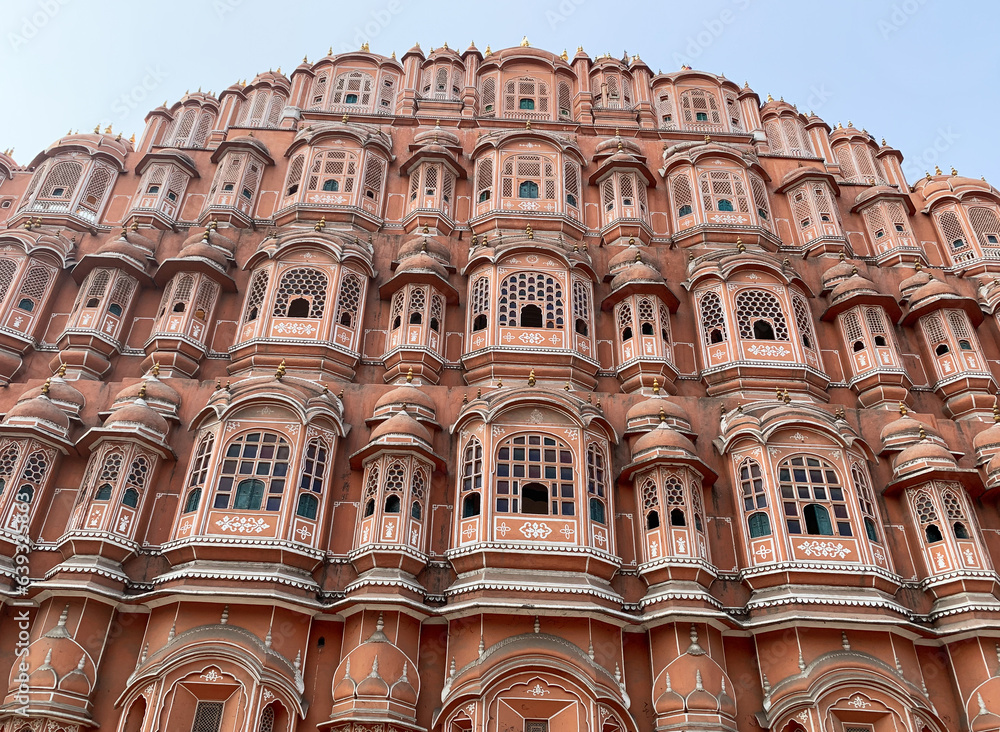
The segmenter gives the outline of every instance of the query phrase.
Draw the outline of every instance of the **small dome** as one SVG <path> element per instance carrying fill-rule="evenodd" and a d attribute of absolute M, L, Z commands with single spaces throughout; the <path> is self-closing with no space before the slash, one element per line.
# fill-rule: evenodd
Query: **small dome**
<path fill-rule="evenodd" d="M 397 276 L 403 273 L 410 272 L 430 272 L 447 281 L 447 272 L 445 268 L 438 260 L 423 252 L 418 252 L 407 257 L 401 262 L 396 271 Z"/>
<path fill-rule="evenodd" d="M 691 426 L 689 417 L 685 410 L 678 404 L 670 400 L 662 398 L 643 399 L 630 408 L 626 414 L 627 430 L 640 429 L 647 424 L 649 429 L 654 429 L 661 422 L 661 414 L 667 425 L 686 433 L 691 433 Z"/>
<path fill-rule="evenodd" d="M 677 431 L 668 426 L 664 421 L 658 427 L 646 433 L 636 440 L 632 448 L 632 455 L 634 459 L 644 452 L 657 449 L 674 450 L 682 450 L 691 454 L 695 454 L 695 448 L 692 442 Z"/>
<path fill-rule="evenodd" d="M 862 276 L 854 273 L 852 276 L 838 283 L 833 289 L 831 293 L 831 301 L 835 302 L 850 296 L 862 293 L 878 293 L 877 289 L 873 282 Z"/>
<path fill-rule="evenodd" d="M 911 310 L 917 307 L 918 303 L 942 296 L 956 296 L 958 293 L 948 284 L 940 280 L 931 278 L 929 282 L 915 290 L 911 296 L 910 301 Z"/>
<path fill-rule="evenodd" d="M 121 257 L 133 260 L 140 267 L 145 268 L 150 257 L 150 251 L 130 242 L 123 238 L 110 240 L 102 245 L 95 251 L 94 255 L 113 256 Z"/>
<path fill-rule="evenodd" d="M 431 145 L 444 146 L 458 146 L 461 144 L 458 136 L 449 130 L 445 130 L 438 126 L 433 127 L 435 128 L 418 132 L 413 139 L 414 144 L 425 146 Z"/>
<path fill-rule="evenodd" d="M 108 416 L 103 424 L 105 428 L 129 431 L 133 431 L 137 427 L 147 430 L 162 438 L 168 433 L 169 427 L 165 419 L 142 399 L 137 399 L 132 403 L 117 409 Z"/>
<path fill-rule="evenodd" d="M 719 707 L 719 703 L 715 696 L 703 688 L 697 688 L 690 693 L 686 699 L 686 706 L 689 711 L 696 712 L 716 712 Z"/>
<path fill-rule="evenodd" d="M 369 442 L 375 442 L 384 437 L 401 436 L 407 438 L 416 438 L 425 442 L 429 445 L 433 442 L 430 432 L 405 410 L 405 409 L 396 413 L 387 420 L 373 429 L 371 433 Z"/>
<path fill-rule="evenodd" d="M 898 449 L 916 442 L 922 439 L 921 431 L 933 441 L 941 441 L 939 434 L 931 427 L 903 413 L 901 417 L 889 423 L 882 429 L 880 437 L 884 450 Z"/>
<path fill-rule="evenodd" d="M 83 394 L 57 374 L 46 381 L 48 386 L 46 396 L 54 403 L 73 417 L 77 417 L 81 408 L 85 405 L 86 400 Z M 42 385 L 22 394 L 18 400 L 18 404 L 35 398 L 46 392 L 46 386 Z"/>
<path fill-rule="evenodd" d="M 980 460 L 987 454 L 991 455 L 1000 452 L 1000 421 L 995 421 L 988 428 L 978 433 L 973 440 L 973 446 Z"/>
<path fill-rule="evenodd" d="M 42 394 L 34 398 L 20 402 L 13 407 L 5 416 L 3 424 L 14 426 L 32 426 L 36 423 L 41 423 L 65 435 L 69 429 L 69 416 L 45 395 Z"/>
<path fill-rule="evenodd" d="M 901 282 L 899 287 L 901 294 L 908 295 L 931 281 L 931 275 L 919 267 L 916 272 L 911 276 L 905 279 Z"/>
<path fill-rule="evenodd" d="M 830 289 L 838 283 L 852 276 L 856 273 L 856 266 L 848 262 L 842 257 L 837 263 L 826 270 L 822 277 L 824 289 Z"/>
<path fill-rule="evenodd" d="M 420 407 L 432 413 L 436 412 L 434 401 L 426 391 L 411 385 L 405 384 L 391 390 L 382 395 L 377 401 L 374 408 L 376 412 L 382 408 L 403 405 Z"/>
<path fill-rule="evenodd" d="M 219 232 L 214 225 L 210 225 L 204 232 L 194 234 L 185 239 L 184 244 L 181 251 L 188 246 L 201 242 L 214 246 L 227 251 L 232 252 L 235 246 L 235 242 Z"/>
<path fill-rule="evenodd" d="M 370 674 L 357 685 L 356 694 L 359 697 L 388 697 L 389 693 L 389 689 L 386 683 L 378 674 L 377 667 L 375 667 Z"/>
<path fill-rule="evenodd" d="M 132 402 L 138 399 L 144 399 L 147 404 L 154 408 L 171 414 L 175 414 L 180 404 L 181 398 L 178 392 L 155 376 L 149 375 L 142 380 L 120 391 L 113 402 L 115 406 L 125 402 Z"/>
<path fill-rule="evenodd" d="M 899 453 L 893 461 L 894 472 L 898 475 L 902 475 L 929 467 L 956 468 L 955 459 L 945 447 L 935 442 L 924 439 L 908 447 Z"/>
<path fill-rule="evenodd" d="M 638 261 L 641 261 L 642 255 L 642 250 L 632 242 L 630 245 L 611 257 L 608 262 L 609 272 L 614 273 L 621 268 L 629 266 Z"/>
<path fill-rule="evenodd" d="M 629 284 L 638 283 L 663 284 L 664 280 L 660 272 L 648 265 L 642 262 L 638 262 L 620 270 L 612 279 L 610 287 L 613 292 Z"/>
<path fill-rule="evenodd" d="M 192 244 L 186 246 L 178 253 L 178 258 L 195 259 L 201 259 L 206 260 L 219 269 L 223 271 L 227 268 L 228 261 L 226 255 L 219 249 L 199 240 Z"/>
<path fill-rule="evenodd" d="M 446 246 L 436 239 L 428 235 L 421 235 L 412 238 L 403 243 L 399 248 L 397 255 L 397 260 L 401 261 L 408 257 L 418 254 L 427 254 L 437 259 L 445 265 L 450 265 L 450 252 L 447 246 Z"/>
<path fill-rule="evenodd" d="M 623 138 L 617 135 L 603 140 L 597 145 L 596 154 L 606 153 L 610 152 L 614 154 L 619 151 L 628 153 L 630 158 L 632 155 L 641 156 L 641 149 L 635 141 L 629 138 Z"/>

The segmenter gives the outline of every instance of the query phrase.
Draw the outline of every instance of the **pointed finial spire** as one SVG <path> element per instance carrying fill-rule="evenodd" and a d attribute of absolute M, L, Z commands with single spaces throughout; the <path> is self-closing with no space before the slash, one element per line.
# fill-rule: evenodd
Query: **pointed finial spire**
<path fill-rule="evenodd" d="M 536 379 L 534 369 L 532 368 L 529 373 L 528 380 L 528 385 L 532 387 L 536 385 Z"/>
<path fill-rule="evenodd" d="M 660 391 L 660 386 L 657 378 L 654 376 L 652 387 L 652 391 L 654 395 L 658 395 Z"/>
<path fill-rule="evenodd" d="M 160 366 L 158 362 L 154 362 L 154 363 L 150 372 L 152 376 L 157 377 L 160 372 Z"/>
<path fill-rule="evenodd" d="M 275 379 L 280 381 L 286 374 L 286 368 L 284 358 L 278 366 L 275 373 Z"/>
<path fill-rule="evenodd" d="M 908 409 L 906 405 L 903 401 L 899 401 L 898 408 L 899 406 L 899 412 L 901 416 L 905 417 L 908 413 Z"/>
<path fill-rule="evenodd" d="M 64 377 L 66 373 L 67 367 L 66 363 L 61 363 L 58 370 L 57 369 L 56 375 L 60 377 Z"/>
<path fill-rule="evenodd" d="M 229 614 L 229 606 L 228 604 L 224 606 L 220 620 L 220 624 L 224 625 L 228 624 Z"/>
<path fill-rule="evenodd" d="M 846 632 L 842 630 L 842 648 L 845 650 L 851 650 L 851 645 Z"/>
<path fill-rule="evenodd" d="M 50 389 L 51 381 L 51 377 L 44 382 L 41 391 L 42 395 L 48 395 Z"/>
<path fill-rule="evenodd" d="M 409 366 L 408 371 L 406 377 L 406 382 L 408 383 L 412 383 L 413 379 L 413 368 Z"/>
<path fill-rule="evenodd" d="M 661 423 L 665 423 L 666 419 L 666 415 L 665 411 L 663 407 L 661 407 L 659 411 L 659 419 Z"/>
<path fill-rule="evenodd" d="M 526 35 L 525 36 L 524 35 L 520 44 L 521 47 L 529 47 L 530 45 Z"/>
<path fill-rule="evenodd" d="M 138 394 L 138 399 L 145 400 L 147 393 L 147 386 L 145 382 L 143 382 L 140 387 Z"/>
<path fill-rule="evenodd" d="M 535 615 L 534 621 L 533 630 L 536 634 L 540 632 L 540 623 L 539 616 Z"/>

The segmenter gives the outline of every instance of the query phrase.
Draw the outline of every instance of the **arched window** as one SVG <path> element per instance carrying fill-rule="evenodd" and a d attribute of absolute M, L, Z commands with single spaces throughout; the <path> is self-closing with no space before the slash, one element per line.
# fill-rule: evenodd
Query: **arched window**
<path fill-rule="evenodd" d="M 956 539 L 961 539 L 966 540 L 971 538 L 969 527 L 970 524 L 966 514 L 962 500 L 955 491 L 948 489 L 943 492 L 942 496 L 942 500 L 947 518 L 951 525 L 953 534 Z"/>
<path fill-rule="evenodd" d="M 744 511 L 750 511 L 767 507 L 768 503 L 761 469 L 759 463 L 751 459 L 746 459 L 739 467 L 739 478 L 743 499 Z"/>
<path fill-rule="evenodd" d="M 660 527 L 659 510 L 659 499 L 657 486 L 653 478 L 649 478 L 643 484 L 641 491 L 643 509 L 645 517 L 646 530 L 652 530 Z"/>
<path fill-rule="evenodd" d="M 518 79 L 508 80 L 505 85 L 504 104 L 505 112 L 514 117 L 521 116 L 518 112 L 534 112 L 538 113 L 529 115 L 533 118 L 549 119 L 549 89 L 547 84 L 527 76 Z"/>
<path fill-rule="evenodd" d="M 1000 245 L 1000 220 L 994 207 L 977 206 L 969 208 L 967 212 L 974 232 L 981 246 L 985 249 L 994 249 Z"/>
<path fill-rule="evenodd" d="M 301 267 L 289 270 L 283 274 L 278 286 L 273 312 L 274 317 L 321 318 L 324 310 L 328 286 L 328 279 L 325 273 L 317 269 Z"/>
<path fill-rule="evenodd" d="M 671 177 L 670 182 L 670 189 L 674 207 L 677 214 L 678 218 L 689 216 L 693 213 L 693 198 L 691 181 L 686 173 L 679 173 Z"/>
<path fill-rule="evenodd" d="M 502 443 L 497 452 L 495 493 L 497 513 L 541 513 L 558 516 L 572 516 L 576 514 L 575 505 L 574 473 L 572 451 L 561 441 L 546 435 L 529 434 L 509 438 Z"/>
<path fill-rule="evenodd" d="M 32 312 L 38 303 L 42 302 L 47 296 L 54 273 L 45 267 L 33 266 L 27 272 L 22 281 L 18 295 L 16 307 L 26 312 Z"/>
<path fill-rule="evenodd" d="M 266 294 L 269 275 L 268 271 L 264 270 L 260 270 L 254 273 L 249 286 L 243 321 L 245 324 L 257 320 L 260 314 L 260 310 Z"/>
<path fill-rule="evenodd" d="M 30 503 L 34 496 L 37 489 L 41 489 L 44 482 L 50 466 L 50 461 L 43 451 L 35 451 L 28 456 L 21 472 L 20 481 L 21 485 L 18 491 L 17 499 L 26 503 Z M 2 484 L 0 484 L 0 490 L 2 490 Z"/>
<path fill-rule="evenodd" d="M 704 340 L 707 346 L 727 341 L 727 334 L 724 310 L 720 296 L 714 292 L 708 292 L 701 297 L 699 303 Z"/>
<path fill-rule="evenodd" d="M 768 514 L 763 512 L 757 512 L 750 515 L 748 519 L 748 525 L 749 533 L 751 538 L 758 538 L 772 535 L 771 528 Z"/>
<path fill-rule="evenodd" d="M 500 180 L 501 184 L 501 197 L 508 198 L 541 199 L 556 201 L 557 168 L 556 160 L 553 156 L 534 154 L 518 154 L 505 157 L 502 164 Z"/>
<path fill-rule="evenodd" d="M 481 497 L 479 493 L 473 493 L 463 497 L 462 508 L 462 518 L 472 518 L 480 515 L 481 511 Z"/>
<path fill-rule="evenodd" d="M 623 343 L 632 339 L 634 335 L 632 324 L 633 326 L 632 308 L 630 302 L 623 302 L 618 307 L 618 324 L 620 337 Z"/>
<path fill-rule="evenodd" d="M 674 527 L 687 527 L 686 508 L 687 504 L 685 498 L 683 483 L 675 474 L 666 477 L 663 483 L 663 490 L 664 502 L 668 515 L 670 525 Z"/>
<path fill-rule="evenodd" d="M 492 195 L 494 163 L 492 157 L 485 157 L 479 161 L 477 168 L 476 182 L 477 194 L 476 199 L 477 203 L 484 203 L 490 200 Z"/>
<path fill-rule="evenodd" d="M 789 534 L 817 534 L 849 537 L 854 535 L 849 515 L 847 502 L 842 484 L 836 470 L 826 461 L 810 456 L 795 456 L 779 464 L 778 477 L 784 515 Z"/>
<path fill-rule="evenodd" d="M 369 74 L 359 71 L 351 71 L 337 76 L 333 86 L 332 103 L 334 107 L 353 105 L 368 109 L 372 106 L 372 94 L 374 90 L 374 78 Z"/>
<path fill-rule="evenodd" d="M 124 459 L 120 452 L 114 451 L 105 454 L 101 466 L 101 471 L 98 478 L 99 485 L 95 493 L 95 500 L 102 501 L 107 501 L 111 499 L 113 489 L 113 485 L 118 479 Z"/>
<path fill-rule="evenodd" d="M 217 509 L 227 509 L 260 510 L 266 487 L 267 495 L 265 509 L 269 511 L 279 511 L 287 477 L 291 449 L 284 437 L 268 432 L 253 432 L 242 435 L 229 443 L 222 461 L 213 507 Z M 255 479 L 243 479 L 250 474 Z"/>
<path fill-rule="evenodd" d="M 342 276 L 340 292 L 337 305 L 336 322 L 341 325 L 352 328 L 357 326 L 358 310 L 363 289 L 363 280 L 358 274 L 348 273 Z"/>
<path fill-rule="evenodd" d="M 482 276 L 472 282 L 471 300 L 473 320 L 473 332 L 487 328 L 488 321 L 486 313 L 490 310 L 490 284 L 488 276 Z"/>
<path fill-rule="evenodd" d="M 699 130 L 708 129 L 712 126 L 722 125 L 722 117 L 717 99 L 713 93 L 703 89 L 691 89 L 681 93 L 680 98 L 681 111 L 685 128 Z"/>
<path fill-rule="evenodd" d="M 553 276 L 533 273 L 517 273 L 509 276 L 501 283 L 498 303 L 499 311 L 499 325 L 509 327 L 531 327 L 560 328 L 564 327 L 564 305 L 561 285 Z M 528 325 L 521 320 L 525 305 L 532 305 L 536 309 L 529 313 L 538 325 Z M 536 312 L 542 317 L 537 319 Z"/>
<path fill-rule="evenodd" d="M 749 199 L 744 179 L 740 173 L 722 170 L 710 170 L 700 174 L 699 178 L 703 207 L 706 212 L 717 211 L 725 211 L 746 213 L 750 212 Z"/>
<path fill-rule="evenodd" d="M 876 543 L 881 543 L 877 526 L 877 516 L 874 496 L 868 480 L 866 470 L 856 461 L 851 467 L 852 480 L 861 510 L 866 533 L 869 540 Z"/>
<path fill-rule="evenodd" d="M 588 492 L 590 499 L 590 516 L 592 520 L 604 525 L 606 513 L 604 501 L 607 490 L 607 472 L 604 451 L 595 443 L 590 443 L 587 448 L 587 470 Z"/>
<path fill-rule="evenodd" d="M 761 290 L 743 290 L 736 296 L 736 317 L 741 339 L 749 340 L 775 340 L 788 341 L 789 337 L 786 319 L 779 300 L 774 294 Z"/>
<path fill-rule="evenodd" d="M 794 314 L 799 337 L 803 347 L 807 350 L 815 352 L 817 344 L 813 329 L 812 320 L 807 302 L 803 296 L 797 292 L 793 292 L 792 297 L 793 314 Z"/>
<path fill-rule="evenodd" d="M 927 543 L 931 544 L 943 541 L 943 536 L 941 531 L 936 507 L 929 493 L 925 490 L 921 490 L 912 497 L 912 506 L 918 522 Z"/>
<path fill-rule="evenodd" d="M 466 445 L 463 455 L 462 478 L 461 488 L 462 492 L 475 491 L 480 491 L 482 487 L 483 465 L 483 448 L 481 442 L 474 436 Z"/>
<path fill-rule="evenodd" d="M 80 163 L 69 161 L 55 163 L 49 171 L 38 193 L 38 198 L 57 199 L 65 200 L 72 198 L 83 171 L 83 167 Z"/>
<path fill-rule="evenodd" d="M 188 492 L 183 513 L 190 513 L 197 510 L 199 506 L 202 493 L 202 487 L 196 487 Z"/>
<path fill-rule="evenodd" d="M 367 518 L 371 516 L 375 513 L 375 497 L 377 496 L 379 488 L 379 464 L 372 462 L 369 467 L 367 479 L 365 487 L 363 517 Z"/>
<path fill-rule="evenodd" d="M 33 487 L 29 485 L 22 485 L 18 491 L 16 498 L 23 503 L 31 504 L 35 492 Z"/>
<path fill-rule="evenodd" d="M 576 333 L 585 336 L 589 336 L 589 327 L 591 307 L 590 306 L 590 289 L 587 283 L 576 279 L 573 283 L 573 303 L 574 329 Z"/>
<path fill-rule="evenodd" d="M 417 468 L 413 470 L 411 479 L 410 492 L 411 505 L 410 514 L 411 518 L 415 520 L 420 520 L 423 512 L 422 508 L 424 500 L 427 480 L 422 469 Z"/>
<path fill-rule="evenodd" d="M 128 507 L 135 508 L 138 506 L 139 496 L 139 492 L 132 487 L 126 489 L 123 495 L 122 500 L 123 505 Z"/>
<path fill-rule="evenodd" d="M 349 195 L 355 191 L 359 163 L 357 153 L 346 150 L 327 150 L 315 153 L 309 172 L 307 180 L 307 190 L 318 192 L 342 192 Z M 349 197 L 317 197 L 317 199 L 334 203 L 350 203 Z M 310 197 L 309 202 L 316 202 Z"/>

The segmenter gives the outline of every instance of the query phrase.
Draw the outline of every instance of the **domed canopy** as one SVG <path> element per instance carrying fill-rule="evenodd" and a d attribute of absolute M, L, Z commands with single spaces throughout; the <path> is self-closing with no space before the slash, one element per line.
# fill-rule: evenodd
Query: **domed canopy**
<path fill-rule="evenodd" d="M 132 432 L 138 429 L 143 430 L 153 434 L 161 439 L 165 437 L 169 430 L 169 426 L 166 421 L 157 411 L 152 408 L 142 399 L 138 399 L 133 402 L 117 409 L 108 416 L 104 423 L 105 428 Z"/>
<path fill-rule="evenodd" d="M 905 408 L 901 406 L 901 417 L 889 423 L 882 429 L 880 436 L 883 451 L 896 451 L 921 440 L 925 435 L 930 441 L 944 443 L 937 431 L 932 427 L 909 416 Z"/>
<path fill-rule="evenodd" d="M 908 296 L 916 290 L 926 284 L 931 280 L 931 276 L 918 265 L 914 274 L 901 281 L 899 288 L 901 295 Z"/>
<path fill-rule="evenodd" d="M 923 439 L 901 451 L 893 461 L 893 469 L 896 477 L 901 477 L 930 468 L 956 469 L 957 465 L 954 458 L 946 448 L 938 443 Z"/>
<path fill-rule="evenodd" d="M 842 253 L 839 261 L 824 272 L 822 276 L 823 286 L 823 290 L 827 290 L 831 289 L 840 282 L 849 278 L 855 274 L 857 270 L 856 265 L 848 262 Z"/>
<path fill-rule="evenodd" d="M 18 404 L 35 398 L 44 394 L 55 404 L 68 414 L 71 419 L 78 419 L 80 410 L 85 405 L 86 400 L 83 394 L 65 380 L 62 376 L 62 370 L 41 385 L 26 392 L 18 399 Z"/>
<path fill-rule="evenodd" d="M 635 432 L 652 430 L 659 426 L 661 422 L 689 437 L 694 437 L 689 417 L 683 408 L 677 403 L 665 398 L 643 399 L 631 407 L 626 414 L 626 434 Z"/>
<path fill-rule="evenodd" d="M 644 453 L 657 450 L 674 451 L 684 451 L 693 455 L 695 451 L 694 444 L 679 432 L 669 427 L 664 420 L 659 426 L 638 438 L 632 447 L 632 456 L 634 460 L 639 458 Z"/>
<path fill-rule="evenodd" d="M 430 444 L 432 440 L 432 436 L 428 430 L 410 415 L 408 411 L 404 408 L 371 431 L 370 442 L 376 442 L 384 438 L 390 440 L 408 442 L 415 438 Z"/>
<path fill-rule="evenodd" d="M 385 393 L 377 401 L 374 408 L 375 415 L 388 414 L 387 410 L 404 407 L 409 411 L 415 406 L 418 416 L 421 411 L 425 411 L 433 417 L 437 411 L 433 400 L 427 392 L 417 387 L 405 383 Z"/>
<path fill-rule="evenodd" d="M 444 267 L 437 259 L 423 252 L 419 252 L 405 258 L 400 264 L 396 271 L 396 276 L 405 273 L 431 273 L 443 279 L 447 279 L 447 273 Z"/>
<path fill-rule="evenodd" d="M 449 248 L 434 237 L 425 234 L 412 237 L 399 246 L 396 259 L 401 261 L 410 256 L 422 253 L 435 258 L 446 266 L 450 266 L 451 262 Z"/>
<path fill-rule="evenodd" d="M 154 375 L 147 375 L 143 380 L 125 388 L 115 398 L 113 408 L 142 399 L 151 407 L 169 417 L 175 417 L 182 398 L 177 391 L 162 381 Z"/>
<path fill-rule="evenodd" d="M 3 422 L 4 426 L 35 428 L 56 436 L 64 438 L 68 435 L 70 422 L 68 415 L 43 393 L 36 397 L 17 403 L 5 416 Z"/>

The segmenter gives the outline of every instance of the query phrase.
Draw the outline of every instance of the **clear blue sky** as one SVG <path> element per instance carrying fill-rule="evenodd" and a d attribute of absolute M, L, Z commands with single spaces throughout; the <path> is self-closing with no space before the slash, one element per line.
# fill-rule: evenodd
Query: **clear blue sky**
<path fill-rule="evenodd" d="M 719 0 L 639 2 L 634 0 L 511 0 L 501 2 L 398 0 L 281 0 L 170 0 L 158 3 L 118 0 L 3 0 L 0 66 L 5 70 L 5 105 L 0 120 L 0 150 L 15 146 L 15 159 L 22 164 L 69 129 L 91 130 L 96 123 L 139 135 L 146 111 L 167 99 L 172 104 L 188 89 L 218 90 L 269 68 L 293 69 L 306 54 L 313 60 L 327 51 L 355 49 L 366 39 L 374 52 L 400 55 L 418 41 L 425 50 L 445 43 L 464 50 L 472 39 L 482 49 L 515 46 L 526 34 L 532 45 L 557 52 L 582 45 L 590 55 L 637 53 L 655 70 L 671 71 L 685 63 L 749 83 L 764 99 L 768 93 L 821 115 L 830 125 L 850 120 L 903 151 L 909 181 L 937 164 L 1000 185 L 1000 148 L 993 138 L 1000 113 L 1000 2 L 985 0 L 842 0 L 836 4 L 804 0 Z"/>

